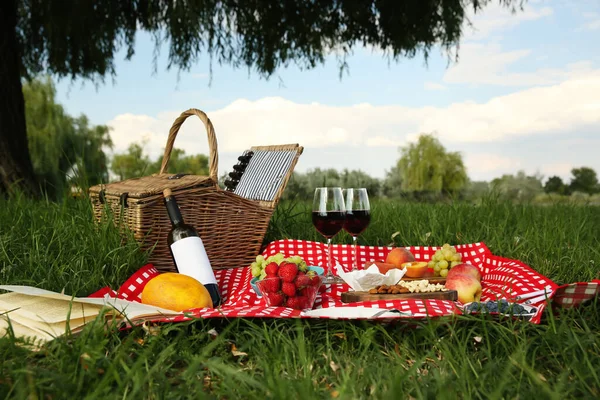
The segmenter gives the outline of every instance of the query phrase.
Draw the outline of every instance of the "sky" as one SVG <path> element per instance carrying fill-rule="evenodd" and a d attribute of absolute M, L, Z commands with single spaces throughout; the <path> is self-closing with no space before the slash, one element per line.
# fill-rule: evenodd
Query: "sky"
<path fill-rule="evenodd" d="M 420 133 L 434 133 L 447 150 L 461 152 L 471 180 L 488 180 L 520 170 L 546 177 L 557 175 L 568 181 L 572 167 L 588 166 L 600 171 L 600 0 L 530 0 L 516 15 L 495 3 L 470 18 L 473 27 L 466 26 L 455 63 L 441 50 L 433 51 L 426 63 L 421 53 L 412 59 L 388 60 L 379 49 L 357 48 L 348 60 L 349 68 L 342 76 L 334 54 L 314 70 L 301 70 L 293 65 L 278 71 L 269 79 L 261 78 L 256 72 L 219 65 L 210 66 L 208 57 L 202 57 L 190 71 L 167 70 L 168 48 L 164 45 L 154 63 L 155 47 L 150 35 L 137 34 L 134 58 L 126 61 L 124 51 L 115 58 L 116 76 L 107 78 L 106 83 L 98 85 L 88 81 L 64 79 L 57 82 L 57 97 L 71 115 L 86 114 L 93 124 L 105 124 L 111 127 L 112 153 L 125 152 L 130 143 L 141 141 L 152 160 L 162 154 L 172 122 L 184 109 L 195 108 L 205 111 L 214 125 L 218 143 L 219 175 L 232 169 L 238 155 L 253 145 L 298 143 L 306 148 L 295 169 L 301 173 L 314 168 L 358 169 L 381 179 L 396 164 L 402 147 L 415 142 Z M 200 120 L 188 118 L 174 143 L 188 154 L 208 153 L 206 134 Z"/>

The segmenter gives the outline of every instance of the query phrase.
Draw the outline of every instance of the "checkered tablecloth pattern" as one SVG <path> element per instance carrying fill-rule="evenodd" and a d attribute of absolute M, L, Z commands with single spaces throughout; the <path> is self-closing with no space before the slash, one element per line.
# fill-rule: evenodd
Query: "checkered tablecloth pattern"
<path fill-rule="evenodd" d="M 552 288 L 551 298 L 557 289 L 561 304 L 575 304 L 573 299 L 589 298 L 598 294 L 598 283 L 591 283 L 584 289 L 578 285 L 576 290 L 569 287 L 558 288 L 556 284 L 519 261 L 494 256 L 483 243 L 455 245 L 457 251 L 463 256 L 463 261 L 477 266 L 482 271 L 483 301 L 512 297 L 532 292 L 548 286 Z M 249 265 L 238 268 L 214 271 L 224 300 L 220 309 L 193 309 L 179 316 L 161 321 L 179 321 L 195 317 L 211 318 L 220 317 L 308 318 L 302 312 L 284 307 L 266 307 L 264 299 L 258 297 L 250 285 L 251 275 Z M 419 300 L 413 299 L 363 302 L 348 304 L 342 303 L 340 299 L 341 293 L 350 290 L 349 286 L 342 284 L 323 287 L 315 302 L 314 308 L 342 307 L 361 307 L 395 309 L 413 314 L 411 316 L 400 315 L 396 318 L 425 318 L 447 316 L 461 313 L 460 304 L 446 300 Z M 286 256 L 299 255 L 310 265 L 326 266 L 326 245 L 318 242 L 291 240 L 280 240 L 271 243 L 262 254 L 266 257 L 279 253 Z M 106 295 L 139 302 L 144 285 L 160 272 L 150 264 L 143 267 L 130 277 L 116 292 L 106 287 L 91 295 L 100 298 Z M 374 260 L 384 260 L 392 248 L 372 246 L 358 246 L 358 265 Z M 347 271 L 352 265 L 352 245 L 332 245 L 332 255 L 337 265 Z M 428 261 L 439 247 L 408 247 L 417 260 Z M 539 324 L 546 301 L 531 304 L 538 310 L 529 321 Z M 593 286 L 594 294 L 590 291 Z"/>

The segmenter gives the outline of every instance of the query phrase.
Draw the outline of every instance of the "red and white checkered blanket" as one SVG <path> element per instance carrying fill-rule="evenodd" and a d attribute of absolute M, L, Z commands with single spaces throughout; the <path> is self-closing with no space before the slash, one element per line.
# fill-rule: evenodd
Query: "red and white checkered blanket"
<path fill-rule="evenodd" d="M 549 287 L 553 291 L 547 298 L 554 299 L 555 305 L 573 307 L 600 294 L 600 281 L 559 286 L 521 262 L 493 255 L 483 242 L 455 246 L 463 261 L 478 267 L 482 273 L 482 301 L 511 298 Z M 227 317 L 298 318 L 329 318 L 308 316 L 300 311 L 284 307 L 266 307 L 265 300 L 257 296 L 250 285 L 251 275 L 249 265 L 244 267 L 214 271 L 224 300 L 220 309 L 194 309 L 186 311 L 189 316 L 206 318 Z M 394 309 L 404 312 L 396 318 L 427 318 L 461 314 L 460 303 L 447 300 L 425 300 L 413 299 L 372 301 L 348 304 L 342 303 L 340 297 L 341 293 L 350 290 L 349 285 L 327 285 L 315 301 L 314 308 L 347 307 L 359 307 L 389 309 Z M 299 255 L 310 265 L 326 265 L 326 245 L 318 242 L 291 240 L 279 240 L 269 244 L 263 253 L 265 257 L 280 253 L 286 256 Z M 133 301 L 139 301 L 144 285 L 159 272 L 150 264 L 143 267 L 131 276 L 116 292 L 107 287 L 96 292 L 90 297 L 101 297 L 107 295 Z M 384 260 L 392 248 L 371 246 L 358 246 L 358 264 L 362 265 L 368 261 L 377 260 Z M 352 245 L 332 245 L 332 255 L 345 270 L 349 270 L 352 262 Z M 417 260 L 428 261 L 439 247 L 425 247 L 416 246 L 408 248 L 414 255 Z M 547 304 L 543 299 L 531 305 L 538 309 L 529 321 L 539 323 L 544 309 Z M 182 315 L 160 321 L 182 321 L 190 318 Z"/>

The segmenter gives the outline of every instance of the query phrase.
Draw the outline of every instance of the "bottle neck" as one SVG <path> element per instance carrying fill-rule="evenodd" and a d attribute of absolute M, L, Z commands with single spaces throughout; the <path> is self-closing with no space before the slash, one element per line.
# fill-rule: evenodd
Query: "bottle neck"
<path fill-rule="evenodd" d="M 174 197 L 170 196 L 165 197 L 165 202 L 168 214 L 170 219 L 173 226 L 177 226 L 183 224 L 184 222 L 183 218 L 181 214 L 180 210 Z"/>

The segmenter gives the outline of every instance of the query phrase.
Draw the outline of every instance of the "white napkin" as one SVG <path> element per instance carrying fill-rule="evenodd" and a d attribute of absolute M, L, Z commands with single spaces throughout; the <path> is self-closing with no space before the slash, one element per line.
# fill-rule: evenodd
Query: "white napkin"
<path fill-rule="evenodd" d="M 338 271 L 339 276 L 355 291 L 367 291 L 380 285 L 396 285 L 404 275 L 406 271 L 406 268 L 402 269 L 396 269 L 396 268 L 388 270 L 385 274 L 380 273 L 378 267 L 374 264 L 367 269 L 348 272 Z"/>

